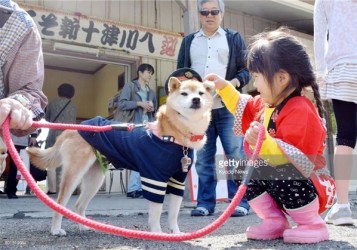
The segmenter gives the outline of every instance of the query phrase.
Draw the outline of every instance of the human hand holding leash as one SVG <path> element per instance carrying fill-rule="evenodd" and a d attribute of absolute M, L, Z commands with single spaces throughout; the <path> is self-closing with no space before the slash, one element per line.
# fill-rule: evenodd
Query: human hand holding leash
<path fill-rule="evenodd" d="M 22 104 L 18 101 L 11 98 L 5 98 L 0 100 L 0 125 L 2 125 L 7 117 L 9 116 L 11 118 L 10 123 L 10 128 L 13 129 L 27 130 L 31 127 L 33 122 L 32 117 L 32 112 L 28 109 Z"/>
<path fill-rule="evenodd" d="M 259 132 L 260 131 L 259 126 L 261 126 L 261 124 L 259 122 L 255 121 L 253 121 L 250 125 L 249 129 L 246 131 L 245 136 L 245 140 L 249 145 L 254 146 L 257 144 Z"/>

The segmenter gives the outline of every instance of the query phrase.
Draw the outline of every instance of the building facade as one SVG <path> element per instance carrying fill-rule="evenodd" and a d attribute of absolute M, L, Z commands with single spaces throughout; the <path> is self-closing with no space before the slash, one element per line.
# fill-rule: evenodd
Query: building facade
<path fill-rule="evenodd" d="M 16 0 L 20 5 L 27 10 L 34 19 L 42 35 L 46 71 L 45 78 L 44 91 L 50 100 L 56 97 L 56 89 L 63 82 L 71 82 L 77 89 L 74 101 L 78 107 L 78 120 L 85 119 L 97 115 L 108 116 L 108 104 L 117 91 L 120 84 L 131 79 L 136 76 L 136 67 L 141 63 L 148 63 L 154 66 L 155 74 L 150 84 L 152 88 L 157 90 L 158 96 L 162 95 L 162 87 L 167 77 L 176 67 L 176 60 L 182 37 L 192 27 L 191 23 L 193 19 L 197 19 L 197 1 L 187 0 L 94 0 L 89 1 L 77 0 L 68 1 L 58 0 Z M 294 5 L 278 4 L 273 1 L 226 1 L 226 9 L 223 23 L 224 27 L 231 28 L 239 31 L 249 44 L 249 37 L 264 30 L 276 28 L 283 24 L 295 24 L 279 22 L 279 19 L 270 20 L 271 16 L 275 16 L 279 13 L 285 19 L 283 10 L 287 9 L 299 16 L 295 18 L 302 18 L 301 13 L 310 14 L 311 22 L 313 5 L 298 1 L 308 6 L 307 10 L 302 10 Z M 312 49 L 312 35 L 298 32 L 296 34 L 303 39 L 307 46 Z M 303 26 L 296 25 L 296 30 L 304 30 Z M 246 91 L 252 90 L 253 86 L 248 86 Z M 262 5 L 259 11 L 257 5 Z"/>
<path fill-rule="evenodd" d="M 150 83 L 150 87 L 155 90 L 160 101 L 164 94 L 163 88 L 165 80 L 176 67 L 176 61 L 183 35 L 199 29 L 197 6 L 196 0 L 73 0 L 69 1 L 61 0 L 14 0 L 33 17 L 42 37 L 45 65 L 45 76 L 44 91 L 50 101 L 57 97 L 56 89 L 61 83 L 66 82 L 73 84 L 76 89 L 76 94 L 73 99 L 78 111 L 78 122 L 98 115 L 106 117 L 110 117 L 108 106 L 118 91 L 119 87 L 136 76 L 136 67 L 142 63 L 148 63 L 154 66 L 156 72 Z M 226 8 L 222 27 L 235 29 L 241 33 L 248 45 L 251 36 L 266 30 L 276 29 L 283 24 L 295 30 L 295 34 L 305 45 L 313 57 L 313 7 L 314 1 L 284 0 L 267 0 L 261 1 L 225 0 Z M 254 87 L 250 84 L 244 88 L 244 92 L 254 92 Z"/>

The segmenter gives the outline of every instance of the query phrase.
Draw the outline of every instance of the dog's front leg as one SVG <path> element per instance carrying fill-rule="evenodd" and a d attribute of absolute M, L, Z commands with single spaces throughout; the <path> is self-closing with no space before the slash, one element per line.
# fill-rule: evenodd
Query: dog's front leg
<path fill-rule="evenodd" d="M 55 211 L 52 219 L 51 234 L 57 236 L 64 236 L 66 235 L 66 231 L 61 228 L 63 215 L 56 212 Z M 60 205 L 62 205 L 61 203 Z"/>
<path fill-rule="evenodd" d="M 168 216 L 168 220 L 170 232 L 176 234 L 180 233 L 180 230 L 178 224 L 178 216 L 181 205 L 183 198 L 182 196 L 178 196 L 173 194 L 169 194 L 169 199 Z"/>
<path fill-rule="evenodd" d="M 149 202 L 149 217 L 148 222 L 150 229 L 151 232 L 161 233 L 162 231 L 160 223 L 161 213 L 162 213 L 163 205 L 162 203 L 158 203 L 150 201 Z"/>

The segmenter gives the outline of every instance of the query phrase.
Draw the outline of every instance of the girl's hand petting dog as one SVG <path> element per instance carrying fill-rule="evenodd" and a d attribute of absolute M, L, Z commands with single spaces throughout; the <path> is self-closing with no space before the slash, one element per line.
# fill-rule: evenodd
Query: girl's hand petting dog
<path fill-rule="evenodd" d="M 245 134 L 245 139 L 248 143 L 249 145 L 254 146 L 256 145 L 258 138 L 259 131 L 259 127 L 260 123 L 256 121 L 253 121 L 250 125 L 249 130 L 248 128 Z"/>
<path fill-rule="evenodd" d="M 227 86 L 230 82 L 225 80 L 225 79 L 216 74 L 212 73 L 210 74 L 208 74 L 204 79 L 204 81 L 211 81 L 215 84 L 215 88 L 219 90 L 220 90 Z"/>

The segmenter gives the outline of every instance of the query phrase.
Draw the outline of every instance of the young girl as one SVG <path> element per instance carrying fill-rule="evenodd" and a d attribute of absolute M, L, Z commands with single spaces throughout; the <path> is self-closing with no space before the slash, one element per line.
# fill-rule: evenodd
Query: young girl
<path fill-rule="evenodd" d="M 315 243 L 329 239 L 329 234 L 326 225 L 319 214 L 332 204 L 334 192 L 334 183 L 325 166 L 323 155 L 326 130 L 322 121 L 323 109 L 311 64 L 308 56 L 304 48 L 298 40 L 288 33 L 287 29 L 281 28 L 277 30 L 257 35 L 251 46 L 247 59 L 248 68 L 253 76 L 255 86 L 260 95 L 255 97 L 239 93 L 229 82 L 214 74 L 207 75 L 205 80 L 214 81 L 217 91 L 228 108 L 235 115 L 234 131 L 237 136 L 245 134 L 245 139 L 253 150 L 257 142 L 259 122 L 263 124 L 266 130 L 265 138 L 258 157 L 263 161 L 255 167 L 246 195 L 250 205 L 259 217 L 263 220 L 262 224 L 248 227 L 246 234 L 248 239 L 263 240 L 270 240 L 282 237 L 286 243 Z M 316 103 L 317 110 L 310 100 L 300 94 L 305 87 L 311 87 Z M 298 225 L 292 229 L 285 215 L 289 216 Z"/>

